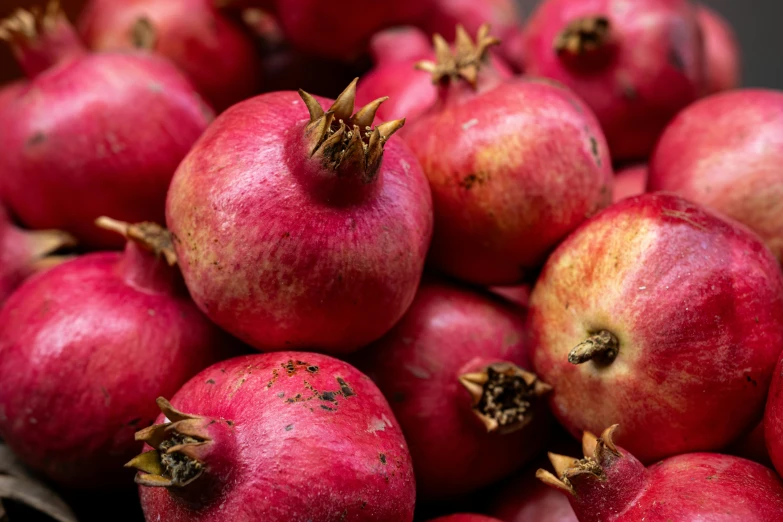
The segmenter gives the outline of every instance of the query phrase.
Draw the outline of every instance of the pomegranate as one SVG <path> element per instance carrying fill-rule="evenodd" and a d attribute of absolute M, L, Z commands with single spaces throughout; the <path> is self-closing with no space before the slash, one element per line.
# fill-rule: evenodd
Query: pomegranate
<path fill-rule="evenodd" d="M 256 54 L 251 38 L 243 30 L 241 26 L 222 14 L 209 0 L 123 0 L 90 0 L 80 18 L 79 29 L 84 41 L 93 49 L 103 51 L 142 49 L 156 52 L 172 60 L 189 78 L 200 93 L 218 110 L 222 110 L 257 93 L 260 87 L 260 59 Z"/>
<path fill-rule="evenodd" d="M 421 286 L 412 306 L 400 322 L 383 338 L 358 354 L 357 365 L 373 379 L 390 402 L 410 447 L 420 498 L 428 500 L 459 496 L 489 484 L 513 472 L 540 450 L 548 431 L 549 419 L 545 406 L 539 398 L 550 388 L 525 369 L 530 367 L 527 351 L 523 315 L 519 309 L 487 294 L 481 294 L 440 281 L 425 281 Z"/>
<path fill-rule="evenodd" d="M 370 41 L 370 52 L 375 63 L 396 61 L 417 60 L 429 58 L 432 53 L 431 42 L 427 34 L 418 28 L 411 26 L 402 26 L 392 28 L 376 33 Z"/>
<path fill-rule="evenodd" d="M 618 425 L 612 425 L 598 438 L 586 432 L 583 439 L 583 460 L 552 453 L 549 457 L 557 476 L 541 468 L 536 474 L 544 483 L 567 494 L 570 502 L 580 522 L 621 522 L 707 520 L 718 520 L 752 522 L 775 522 L 783 519 L 783 483 L 771 470 L 757 463 L 731 456 L 712 453 L 690 453 L 668 458 L 647 468 L 631 453 L 616 445 L 612 435 Z"/>
<path fill-rule="evenodd" d="M 503 522 L 495 518 L 484 515 L 476 514 L 453 514 L 430 520 L 430 522 Z"/>
<path fill-rule="evenodd" d="M 644 159 L 651 152 L 656 140 L 670 119 L 699 95 L 703 83 L 704 53 L 696 11 L 690 0 L 639 0 L 631 2 L 617 2 L 613 0 L 545 0 L 539 6 L 526 25 L 524 53 L 526 73 L 555 79 L 573 89 L 595 112 L 604 130 L 614 160 Z"/>
<path fill-rule="evenodd" d="M 190 300 L 176 268 L 169 266 L 176 261 L 167 231 L 154 224 L 129 225 L 102 217 L 99 221 L 106 228 L 122 232 L 129 239 L 124 252 L 92 253 L 62 264 L 23 283 L 0 311 L 0 435 L 23 462 L 57 482 L 79 488 L 106 487 L 127 479 L 120 466 L 140 448 L 132 433 L 155 419 L 154 397 L 172 393 L 195 373 L 217 360 L 226 346 L 219 331 L 201 314 Z"/>
<path fill-rule="evenodd" d="M 677 453 L 721 449 L 759 422 L 774 367 L 783 346 L 783 274 L 774 257 L 756 236 L 738 223 L 727 221 L 697 205 L 670 194 L 646 194 L 616 203 L 581 227 L 556 249 L 543 270 L 530 297 L 530 328 L 533 367 L 539 376 L 555 389 L 549 400 L 555 415 L 574 436 L 615 418 L 624 422 L 618 439 L 644 463 Z"/>
<path fill-rule="evenodd" d="M 646 164 L 638 164 L 621 169 L 616 174 L 614 179 L 613 198 L 614 202 L 620 201 L 627 198 L 645 193 L 649 169 Z"/>
<path fill-rule="evenodd" d="M 5 123 L 0 138 L 0 192 L 10 211 L 26 225 L 36 229 L 58 228 L 74 234 L 86 247 L 122 246 L 119 235 L 98 229 L 92 224 L 98 216 L 109 213 L 126 221 L 163 220 L 165 197 L 171 177 L 179 162 L 208 124 L 212 115 L 184 77 L 165 59 L 144 54 L 124 53 L 87 53 L 54 1 L 44 12 L 20 10 L 3 22 L 0 37 L 9 41 L 30 78 L 29 82 L 0 108 L 0 117 Z"/>
<path fill-rule="evenodd" d="M 769 456 L 775 468 L 779 473 L 783 472 L 783 356 L 775 370 L 768 396 L 763 422 L 764 428 L 764 435 Z"/>
<path fill-rule="evenodd" d="M 415 491 L 413 472 L 405 441 L 386 399 L 367 377 L 348 364 L 324 355 L 301 352 L 283 352 L 240 357 L 211 366 L 186 383 L 172 399 L 173 406 L 161 397 L 157 401 L 163 413 L 155 425 L 138 432 L 135 437 L 153 447 L 127 464 L 140 470 L 136 477 L 146 520 L 159 522 L 242 521 L 286 522 L 297 521 L 410 522 L 413 518 Z"/>
<path fill-rule="evenodd" d="M 69 234 L 55 230 L 47 231 L 26 231 L 15 226 L 8 218 L 4 210 L 0 206 L 0 305 L 22 281 L 37 271 L 51 267 L 65 260 L 63 256 L 48 256 L 61 248 L 75 245 L 75 240 Z"/>
<path fill-rule="evenodd" d="M 699 5 L 697 14 L 704 40 L 705 64 L 706 69 L 705 78 L 704 94 L 711 94 L 735 88 L 739 86 L 741 78 L 740 48 L 735 34 L 729 22 L 713 9 L 703 5 Z"/>
<path fill-rule="evenodd" d="M 612 167 L 606 143 L 596 120 L 587 107 L 567 89 L 546 81 L 517 79 L 504 81 L 492 66 L 485 68 L 482 60 L 488 48 L 497 43 L 484 25 L 475 44 L 463 29 L 459 31 L 454 52 L 442 38 L 436 38 L 437 63 L 424 62 L 419 66 L 432 73 L 434 81 L 439 85 L 437 103 L 412 124 L 404 137 L 420 160 L 432 188 L 435 213 L 435 230 L 430 260 L 435 267 L 462 280 L 481 285 L 512 285 L 523 281 L 526 273 L 542 264 L 550 250 L 587 217 L 611 202 Z"/>
<path fill-rule="evenodd" d="M 688 199 L 715 209 L 743 223 L 758 233 L 779 259 L 783 259 L 783 171 L 780 167 L 783 155 L 783 92 L 759 89 L 744 89 L 717 94 L 696 103 L 684 110 L 668 127 L 661 138 L 651 159 L 648 191 L 663 190 L 675 192 Z"/>
<path fill-rule="evenodd" d="M 196 302 L 214 322 L 253 346 L 266 351 L 309 347 L 335 353 L 348 353 L 384 335 L 412 303 L 421 275 L 432 229 L 431 195 L 417 161 L 401 140 L 387 141 L 405 122 L 399 119 L 370 128 L 382 97 L 354 112 L 355 79 L 326 112 L 321 105 L 330 101 L 289 91 L 266 94 L 238 104 L 218 118 L 176 171 L 169 193 L 167 215 L 186 282 Z"/>
<path fill-rule="evenodd" d="M 547 486 L 535 478 L 534 473 L 526 473 L 521 474 L 502 488 L 493 500 L 489 510 L 490 514 L 505 522 L 578 522 L 576 515 L 567 498 L 556 490 Z"/>
<path fill-rule="evenodd" d="M 529 297 L 531 289 L 531 285 L 527 284 L 520 285 L 507 287 L 490 287 L 489 290 L 493 293 L 501 296 L 512 303 L 525 308 L 527 307 L 529 301 Z"/>

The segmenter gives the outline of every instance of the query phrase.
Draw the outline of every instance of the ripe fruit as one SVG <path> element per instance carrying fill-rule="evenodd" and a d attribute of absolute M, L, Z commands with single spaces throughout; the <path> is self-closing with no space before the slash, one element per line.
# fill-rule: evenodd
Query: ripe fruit
<path fill-rule="evenodd" d="M 552 78 L 567 85 L 594 110 L 603 127 L 614 161 L 644 159 L 651 152 L 656 140 L 666 125 L 679 111 L 697 98 L 703 86 L 704 53 L 696 11 L 690 0 L 639 0 L 618 4 L 611 0 L 547 0 L 542 2 L 530 19 L 524 33 L 526 43 L 524 52 L 526 73 Z"/>
<path fill-rule="evenodd" d="M 783 347 L 783 276 L 777 261 L 757 237 L 744 227 L 670 194 L 646 194 L 616 203 L 581 227 L 557 248 L 542 271 L 530 298 L 531 357 L 536 374 L 555 389 L 549 399 L 555 415 L 574 436 L 618 418 L 624 424 L 618 434 L 620 442 L 644 462 L 683 452 L 721 449 L 752 427 L 760 418 L 774 366 Z"/>
<path fill-rule="evenodd" d="M 176 260 L 166 231 L 150 223 L 131 226 L 102 218 L 101 224 L 124 233 L 129 238 L 125 251 L 88 254 L 65 263 L 26 281 L 8 300 L 0 312 L 0 435 L 24 463 L 55 481 L 78 489 L 114 486 L 127 478 L 120 466 L 140 448 L 132 434 L 155 419 L 154 398 L 161 394 L 170 394 L 194 374 L 218 359 L 226 347 L 221 333 L 194 307 L 175 268 L 168 265 Z"/>
<path fill-rule="evenodd" d="M 690 200 L 712 208 L 741 222 L 752 229 L 763 239 L 778 258 L 783 259 L 783 131 L 783 92 L 763 89 L 744 89 L 717 94 L 697 102 L 679 114 L 666 130 L 660 140 L 651 159 L 648 186 L 649 191 L 663 190 L 675 192 Z"/>
<path fill-rule="evenodd" d="M 410 522 L 413 518 L 415 485 L 406 443 L 386 400 L 367 377 L 346 363 L 323 355 L 301 352 L 284 352 L 239 357 L 213 365 L 186 383 L 172 399 L 172 405 L 162 398 L 157 400 L 162 412 L 155 425 L 136 433 L 138 438 L 153 447 L 127 464 L 140 470 L 136 477 L 146 520 L 160 522 L 227 522 L 256 520 L 270 522 L 349 520 L 359 522 Z"/>
<path fill-rule="evenodd" d="M 530 373 L 523 313 L 519 309 L 488 294 L 480 294 L 445 282 L 429 281 L 422 284 L 412 306 L 399 323 L 384 337 L 358 354 L 357 365 L 373 379 L 390 402 L 410 448 L 415 470 L 420 499 L 451 498 L 473 491 L 508 475 L 527 461 L 539 450 L 547 434 L 549 417 L 539 397 L 550 389 Z"/>
<path fill-rule="evenodd" d="M 566 496 L 555 489 L 548 487 L 536 478 L 531 470 L 526 469 L 519 477 L 503 486 L 493 501 L 489 510 L 490 514 L 505 522 L 578 522 L 576 515 Z"/>
<path fill-rule="evenodd" d="M 6 206 L 27 226 L 37 229 L 58 228 L 73 234 L 87 247 L 122 246 L 121 237 L 96 228 L 92 222 L 101 215 L 110 214 L 126 221 L 162 221 L 165 195 L 174 170 L 194 142 L 206 127 L 212 116 L 186 79 L 166 60 L 151 55 L 131 53 L 87 53 L 53 1 L 44 13 L 20 10 L 3 22 L 0 37 L 9 41 L 31 80 L 0 108 L 0 118 L 5 122 L 0 137 L 0 192 Z"/>
<path fill-rule="evenodd" d="M 433 74 L 433 80 L 440 85 L 437 103 L 411 125 L 404 137 L 419 159 L 432 187 L 435 212 L 435 230 L 430 262 L 439 269 L 466 282 L 484 285 L 512 285 L 522 281 L 527 272 L 540 266 L 551 249 L 590 215 L 609 204 L 611 197 L 612 168 L 606 143 L 596 120 L 587 107 L 567 89 L 547 81 L 518 79 L 506 80 L 492 67 L 484 66 L 485 52 L 498 41 L 489 36 L 485 25 L 474 43 L 464 30 L 459 30 L 454 53 L 442 38 L 435 37 L 437 62 L 424 63 L 420 66 Z"/>
<path fill-rule="evenodd" d="M 763 423 L 764 425 L 764 436 L 769 456 L 775 468 L 779 473 L 783 472 L 783 362 L 780 362 L 776 368 L 769 391 Z"/>
<path fill-rule="evenodd" d="M 407 309 L 413 299 L 422 272 L 432 229 L 431 195 L 417 161 L 401 140 L 386 141 L 405 123 L 401 120 L 385 123 L 370 130 L 377 107 L 385 100 L 377 99 L 354 114 L 355 80 L 325 112 L 320 104 L 330 102 L 303 92 L 273 92 L 237 104 L 218 118 L 183 161 L 173 179 L 168 198 L 167 215 L 186 283 L 195 301 L 214 322 L 264 352 L 299 347 L 339 353 L 351 352 L 385 334 Z"/>
<path fill-rule="evenodd" d="M 704 94 L 711 94 L 735 88 L 740 84 L 741 77 L 740 53 L 739 44 L 730 23 L 716 11 L 704 5 L 699 4 L 697 14 L 704 40 L 705 64 L 706 68 Z"/>
<path fill-rule="evenodd" d="M 649 170 L 647 164 L 641 164 L 621 169 L 617 172 L 614 179 L 613 198 L 613 203 L 627 198 L 642 194 L 645 192 Z"/>
<path fill-rule="evenodd" d="M 82 13 L 79 25 L 80 34 L 90 48 L 101 51 L 118 51 L 138 49 L 153 51 L 170 59 L 185 73 L 199 92 L 219 111 L 253 95 L 258 91 L 261 79 L 259 58 L 255 52 L 252 41 L 239 25 L 221 13 L 209 0 L 90 0 Z"/>
<path fill-rule="evenodd" d="M 752 522 L 777 522 L 783 517 L 783 483 L 771 470 L 759 464 L 740 458 L 712 453 L 691 453 L 668 458 L 647 468 L 629 452 L 615 444 L 613 437 L 614 425 L 603 432 L 599 439 L 586 431 L 583 440 L 583 460 L 552 453 L 548 454 L 557 476 L 541 468 L 536 474 L 544 483 L 566 494 L 580 522 L 622 522 L 706 520 L 718 520 Z"/>

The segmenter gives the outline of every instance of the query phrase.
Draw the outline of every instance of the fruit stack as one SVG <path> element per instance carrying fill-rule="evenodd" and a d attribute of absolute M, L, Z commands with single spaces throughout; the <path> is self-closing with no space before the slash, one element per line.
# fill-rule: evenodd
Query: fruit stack
<path fill-rule="evenodd" d="M 738 88 L 739 52 L 730 25 L 715 13 L 688 0 L 543 0 L 523 25 L 511 0 L 268 0 L 89 0 L 72 26 L 56 1 L 11 12 L 0 24 L 0 35 L 26 75 L 0 90 L 0 466 L 0 520 L 196 522 L 574 522 L 696 521 L 781 522 L 783 515 L 783 376 L 783 92 Z"/>

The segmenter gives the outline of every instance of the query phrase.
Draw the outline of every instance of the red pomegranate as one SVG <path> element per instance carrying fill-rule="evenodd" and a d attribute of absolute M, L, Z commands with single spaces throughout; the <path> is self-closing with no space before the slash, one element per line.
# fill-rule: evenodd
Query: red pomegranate
<path fill-rule="evenodd" d="M 430 259 L 433 266 L 464 281 L 484 285 L 512 285 L 521 282 L 528 273 L 541 265 L 552 248 L 589 216 L 609 204 L 611 199 L 612 168 L 606 143 L 598 123 L 588 108 L 567 89 L 547 81 L 518 79 L 506 80 L 484 61 L 487 49 L 497 43 L 484 25 L 475 42 L 460 29 L 453 52 L 442 38 L 435 38 L 437 62 L 425 62 L 419 66 L 430 72 L 438 86 L 438 101 L 426 113 L 412 123 L 405 137 L 421 163 L 432 189 L 435 214 L 435 229 Z"/>
<path fill-rule="evenodd" d="M 401 140 L 388 140 L 404 123 L 403 119 L 371 127 L 382 97 L 354 112 L 356 80 L 333 102 L 301 92 L 279 92 L 266 94 L 238 104 L 218 117 L 176 171 L 168 196 L 167 215 L 186 282 L 195 301 L 214 322 L 255 347 L 267 351 L 299 347 L 346 354 L 380 337 L 394 325 L 412 302 L 422 273 L 432 228 L 431 195 L 416 159 Z M 332 104 L 325 112 L 321 103 Z"/>
<path fill-rule="evenodd" d="M 775 522 L 783 519 L 783 484 L 776 474 L 760 464 L 732 456 L 712 453 L 688 453 L 665 459 L 647 468 L 629 452 L 615 444 L 613 439 L 614 425 L 603 432 L 600 439 L 586 431 L 583 440 L 583 460 L 551 453 L 549 457 L 557 476 L 541 468 L 536 476 L 548 485 L 566 494 L 580 522 L 636 522 L 659 521 L 718 520 L 752 522 Z"/>
<path fill-rule="evenodd" d="M 552 78 L 570 87 L 594 110 L 604 130 L 614 161 L 646 158 L 666 125 L 679 111 L 697 98 L 703 85 L 704 53 L 696 11 L 690 0 L 639 0 L 624 2 L 612 0 L 544 0 L 528 21 L 524 35 L 526 42 L 524 53 L 526 73 Z"/>
<path fill-rule="evenodd" d="M 778 473 L 783 473 L 783 356 L 781 360 L 776 368 L 769 391 L 763 423 L 764 427 L 764 436 L 769 457 Z"/>
<path fill-rule="evenodd" d="M 126 221 L 163 221 L 165 197 L 174 170 L 212 118 L 212 114 L 180 72 L 165 59 L 141 53 L 87 53 L 54 1 L 44 11 L 19 11 L 3 22 L 0 37 L 9 41 L 30 80 L 0 107 L 0 118 L 5 122 L 0 138 L 0 193 L 9 210 L 27 226 L 37 229 L 62 229 L 76 236 L 82 244 L 92 248 L 123 245 L 121 237 L 93 226 L 94 219 L 107 213 Z"/>
<path fill-rule="evenodd" d="M 651 159 L 648 190 L 675 192 L 690 200 L 712 208 L 741 222 L 757 232 L 779 259 L 783 259 L 783 169 L 779 168 L 783 160 L 783 91 L 756 89 L 744 89 L 717 94 L 695 103 L 680 113 L 667 128 L 660 140 Z"/>
<path fill-rule="evenodd" d="M 783 345 L 783 274 L 773 255 L 755 234 L 737 223 L 722 218 L 697 205 L 670 194 L 646 194 L 618 202 L 583 225 L 553 252 L 542 272 L 530 297 L 531 358 L 537 375 L 554 388 L 549 400 L 555 415 L 575 437 L 583 430 L 599 431 L 595 428 L 612 417 L 623 422 L 618 439 L 644 463 L 679 453 L 721 449 L 753 427 L 760 418 L 775 365 Z"/>
<path fill-rule="evenodd" d="M 146 520 L 157 522 L 225 522 L 248 521 L 283 522 L 299 521 L 410 522 L 413 518 L 415 487 L 411 462 L 403 435 L 385 398 L 367 377 L 346 363 L 323 355 L 301 352 L 282 352 L 241 357 L 213 365 L 188 381 L 172 398 L 173 407 L 164 398 L 157 399 L 162 412 L 155 425 L 138 432 L 135 436 L 152 447 L 127 464 L 141 471 L 136 476 Z"/>
<path fill-rule="evenodd" d="M 93 253 L 71 260 L 25 281 L 0 310 L 0 435 L 23 462 L 52 480 L 73 488 L 115 487 L 128 479 L 121 467 L 142 446 L 134 440 L 133 433 L 152 422 L 156 415 L 154 400 L 159 394 L 171 394 L 189 378 L 222 356 L 231 355 L 231 343 L 201 314 L 189 298 L 176 268 L 169 264 L 176 262 L 167 231 L 148 223 L 132 226 L 102 218 L 100 224 L 128 236 L 126 251 Z"/>
<path fill-rule="evenodd" d="M 373 379 L 390 402 L 411 450 L 420 500 L 453 498 L 478 489 L 512 473 L 539 451 L 547 435 L 550 419 L 540 398 L 550 388 L 525 369 L 529 367 L 523 311 L 488 294 L 480 294 L 445 282 L 425 281 L 421 286 L 412 306 L 400 322 L 387 335 L 358 354 L 357 365 Z"/>
<path fill-rule="evenodd" d="M 704 40 L 705 64 L 706 68 L 704 94 L 708 95 L 738 87 L 741 80 L 741 61 L 739 43 L 732 27 L 718 12 L 704 5 L 697 5 L 697 14 Z"/>
<path fill-rule="evenodd" d="M 170 59 L 186 74 L 200 93 L 218 110 L 222 110 L 257 93 L 261 82 L 260 59 L 256 54 L 251 39 L 240 25 L 222 14 L 210 0 L 91 0 L 83 10 L 79 24 L 80 33 L 89 47 L 101 51 L 116 51 L 138 49 L 153 51 Z"/>

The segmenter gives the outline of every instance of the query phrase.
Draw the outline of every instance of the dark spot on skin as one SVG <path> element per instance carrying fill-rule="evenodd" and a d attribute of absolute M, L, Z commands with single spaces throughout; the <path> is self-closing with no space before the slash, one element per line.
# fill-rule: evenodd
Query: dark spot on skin
<path fill-rule="evenodd" d="M 466 176 L 459 182 L 459 186 L 467 190 L 469 190 L 476 185 L 483 185 L 487 181 L 488 177 L 486 174 L 480 172 L 478 173 L 471 173 Z"/>
<path fill-rule="evenodd" d="M 214 385 L 215 383 L 214 379 L 210 379 L 206 381 L 206 384 L 210 384 Z"/>
<path fill-rule="evenodd" d="M 223 373 L 226 373 L 225 367 L 224 369 L 223 367 L 220 371 Z"/>
<path fill-rule="evenodd" d="M 712 480 L 717 477 L 715 475 L 711 475 L 706 477 L 706 480 Z"/>
<path fill-rule="evenodd" d="M 272 373 L 272 378 L 268 381 L 267 386 L 266 384 L 267 389 L 271 388 L 277 379 L 279 374 L 278 370 L 273 368 Z"/>
<path fill-rule="evenodd" d="M 319 370 L 318 366 L 312 365 L 310 366 L 309 366 L 305 369 L 310 373 L 315 374 Z"/>
<path fill-rule="evenodd" d="M 580 103 L 575 99 L 571 97 L 568 97 L 568 101 L 569 103 L 575 110 L 578 114 L 583 114 L 584 110 L 581 103 Z"/>
<path fill-rule="evenodd" d="M 283 239 L 286 239 L 290 237 L 290 233 L 289 232 L 285 232 L 282 236 Z"/>
<path fill-rule="evenodd" d="M 131 420 L 128 423 L 129 426 L 134 426 L 138 424 L 141 420 L 141 418 L 135 418 Z"/>
<path fill-rule="evenodd" d="M 361 504 L 360 509 L 364 510 L 367 505 L 367 502 L 366 501 L 362 501 Z"/>
<path fill-rule="evenodd" d="M 405 401 L 406 399 L 405 394 L 401 392 L 395 392 L 392 396 L 392 401 L 397 403 L 401 403 Z"/>
<path fill-rule="evenodd" d="M 598 166 L 601 167 L 602 163 L 599 153 L 598 146 L 598 141 L 593 135 L 589 136 L 591 148 L 591 152 Z"/>
<path fill-rule="evenodd" d="M 747 382 L 751 383 L 754 387 L 758 385 L 757 384 L 756 380 L 752 379 L 753 378 L 749 375 L 746 375 L 745 377 Z"/>
<path fill-rule="evenodd" d="M 335 402 L 335 392 L 334 392 L 329 391 L 325 392 L 320 396 L 321 400 Z"/>
<path fill-rule="evenodd" d="M 285 426 L 285 431 L 291 431 L 294 427 L 294 425 L 292 424 Z"/>
<path fill-rule="evenodd" d="M 44 133 L 40 132 L 36 132 L 27 140 L 26 144 L 28 147 L 38 145 L 46 141 L 46 137 Z"/>
<path fill-rule="evenodd" d="M 381 462 L 381 463 L 385 465 L 387 462 L 385 454 L 381 454 L 383 453 L 379 454 L 379 458 Z"/>
<path fill-rule="evenodd" d="M 226 420 L 226 424 L 229 426 L 234 426 L 234 422 L 230 420 Z"/>
<path fill-rule="evenodd" d="M 668 54 L 668 63 L 676 69 L 682 73 L 685 69 L 685 63 L 683 58 L 679 51 L 675 48 L 671 48 Z"/>
<path fill-rule="evenodd" d="M 298 402 L 302 400 L 302 398 L 301 394 L 297 394 L 292 398 L 285 399 L 287 403 L 291 403 Z"/>
<path fill-rule="evenodd" d="M 336 379 L 341 388 L 342 395 L 347 398 L 355 395 L 355 393 L 352 389 L 346 382 L 343 378 L 337 377 Z"/>
<path fill-rule="evenodd" d="M 634 101 L 638 99 L 638 93 L 632 84 L 627 80 L 621 79 L 619 81 L 622 94 L 625 99 L 629 101 Z"/>
<path fill-rule="evenodd" d="M 331 407 L 321 404 L 323 405 L 320 405 L 321 408 L 327 411 L 334 411 Z"/>
<path fill-rule="evenodd" d="M 755 316 L 757 317 L 754 317 L 754 321 L 757 323 L 761 322 L 759 321 L 759 317 Z"/>
<path fill-rule="evenodd" d="M 281 392 L 277 394 L 277 397 L 280 398 L 284 398 L 285 394 L 285 392 Z"/>

